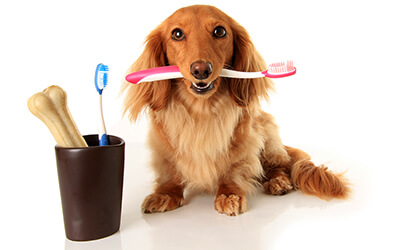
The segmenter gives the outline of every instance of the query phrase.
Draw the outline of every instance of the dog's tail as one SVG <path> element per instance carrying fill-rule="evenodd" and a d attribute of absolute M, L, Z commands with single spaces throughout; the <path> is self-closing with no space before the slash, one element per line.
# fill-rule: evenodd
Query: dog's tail
<path fill-rule="evenodd" d="M 344 178 L 343 173 L 337 174 L 333 173 L 324 166 L 315 166 L 311 161 L 309 155 L 298 149 L 286 147 L 288 153 L 292 159 L 291 178 L 292 182 L 296 188 L 307 194 L 316 196 L 322 199 L 328 200 L 333 198 L 344 199 L 348 198 L 351 191 L 349 187 L 349 182 Z"/>

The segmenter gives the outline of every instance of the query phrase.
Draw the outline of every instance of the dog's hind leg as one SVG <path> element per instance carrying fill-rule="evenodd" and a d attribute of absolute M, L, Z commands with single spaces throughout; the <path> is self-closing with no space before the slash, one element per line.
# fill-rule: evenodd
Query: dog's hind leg
<path fill-rule="evenodd" d="M 284 195 L 294 189 L 290 179 L 291 163 L 291 159 L 286 150 L 280 138 L 277 125 L 273 122 L 273 117 L 268 114 L 264 113 L 259 119 L 264 129 L 265 143 L 264 148 L 260 155 L 260 159 L 264 172 L 264 177 L 261 181 L 265 190 L 268 194 L 279 195 Z"/>
<path fill-rule="evenodd" d="M 276 155 L 269 158 L 261 158 L 262 165 L 264 169 L 264 177 L 262 181 L 263 186 L 266 193 L 276 195 L 284 195 L 294 189 L 290 179 L 290 169 L 291 165 L 287 155 L 279 156 L 281 155 Z"/>

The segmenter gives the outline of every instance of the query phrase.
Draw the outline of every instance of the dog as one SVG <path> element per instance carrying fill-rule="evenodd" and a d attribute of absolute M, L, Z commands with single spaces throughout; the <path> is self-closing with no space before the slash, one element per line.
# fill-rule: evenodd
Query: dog
<path fill-rule="evenodd" d="M 195 5 L 179 9 L 164 21 L 147 36 L 144 49 L 141 55 L 129 69 L 129 73 L 160 66 L 177 65 L 183 75 L 183 79 L 164 80 L 134 85 L 124 81 L 124 115 L 128 114 L 130 121 L 136 121 L 140 114 L 146 111 L 150 119 L 150 129 L 147 142 L 152 150 L 152 166 L 156 175 L 154 192 L 146 197 L 142 204 L 142 211 L 146 213 L 163 212 L 175 209 L 183 205 L 185 189 L 216 193 L 214 205 L 218 212 L 232 217 L 247 211 L 247 203 L 246 196 L 253 193 L 261 187 L 268 193 L 274 195 L 283 195 L 297 189 L 309 195 L 315 195 L 323 199 L 346 198 L 350 191 L 348 183 L 342 174 L 333 173 L 323 166 L 315 166 L 309 155 L 301 150 L 283 145 L 273 117 L 261 110 L 261 100 L 268 100 L 270 91 L 273 90 L 273 83 L 269 78 L 249 79 L 222 78 L 218 76 L 222 68 L 248 72 L 265 70 L 267 66 L 253 44 L 247 31 L 228 15 L 215 7 L 204 5 Z"/>

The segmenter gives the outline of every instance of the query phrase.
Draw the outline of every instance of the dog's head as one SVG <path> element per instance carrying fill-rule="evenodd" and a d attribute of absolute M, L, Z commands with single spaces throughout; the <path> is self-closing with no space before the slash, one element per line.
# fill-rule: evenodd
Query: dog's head
<path fill-rule="evenodd" d="M 130 67 L 129 72 L 133 72 L 144 69 L 170 65 L 177 65 L 184 77 L 182 81 L 178 79 L 178 84 L 184 84 L 186 91 L 196 98 L 206 99 L 212 96 L 224 84 L 234 102 L 241 107 L 247 107 L 253 101 L 260 97 L 267 98 L 269 90 L 272 86 L 271 81 L 264 79 L 222 79 L 218 76 L 223 67 L 246 72 L 266 70 L 267 66 L 254 47 L 246 30 L 230 17 L 215 7 L 200 5 L 195 5 L 178 10 L 155 29 L 147 37 L 145 49 L 137 61 Z M 147 105 L 154 110 L 160 110 L 166 105 L 168 97 L 172 90 L 172 80 L 165 80 L 156 82 L 133 85 L 126 83 L 127 95 L 125 102 L 125 111 L 130 111 L 130 118 L 135 120 L 141 110 Z"/>

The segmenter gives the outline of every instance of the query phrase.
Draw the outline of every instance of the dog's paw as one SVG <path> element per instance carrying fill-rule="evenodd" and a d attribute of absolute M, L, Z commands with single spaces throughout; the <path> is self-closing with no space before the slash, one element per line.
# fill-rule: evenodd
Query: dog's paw
<path fill-rule="evenodd" d="M 171 196 L 167 194 L 160 194 L 154 193 L 147 196 L 142 204 L 141 208 L 144 213 L 148 213 L 163 212 L 172 210 L 177 208 L 183 205 L 183 203 L 184 199 L 181 197 Z"/>
<path fill-rule="evenodd" d="M 275 195 L 284 195 L 290 192 L 293 188 L 293 186 L 289 179 L 285 176 L 280 176 L 271 179 L 267 181 L 262 185 L 267 193 Z"/>
<path fill-rule="evenodd" d="M 233 194 L 232 194 L 228 196 L 224 194 L 220 194 L 222 195 L 217 196 L 215 200 L 215 208 L 219 213 L 228 215 L 229 216 L 235 216 L 247 211 L 247 202 L 246 197 Z"/>

